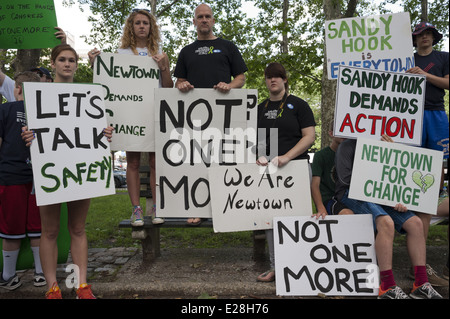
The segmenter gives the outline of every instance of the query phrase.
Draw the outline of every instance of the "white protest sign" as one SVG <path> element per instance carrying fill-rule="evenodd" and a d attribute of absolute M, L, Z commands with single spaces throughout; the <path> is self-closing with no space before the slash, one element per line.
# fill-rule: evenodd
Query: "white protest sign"
<path fill-rule="evenodd" d="M 209 180 L 214 181 L 210 186 L 213 223 L 215 232 L 224 232 L 271 229 L 274 216 L 311 216 L 312 212 L 308 160 L 296 160 L 281 168 L 279 168 L 270 163 L 267 167 L 259 166 L 255 163 L 251 164 L 239 164 L 235 166 L 214 166 L 209 169 Z"/>
<path fill-rule="evenodd" d="M 290 296 L 302 296 L 323 294 L 328 295 L 346 295 L 350 296 L 377 295 L 379 284 L 378 270 L 374 245 L 374 232 L 371 215 L 344 215 L 340 216 L 328 216 L 324 219 L 317 219 L 313 217 L 278 217 L 274 219 L 274 234 L 276 289 L 277 295 Z"/>
<path fill-rule="evenodd" d="M 412 39 L 410 19 L 408 11 L 400 13 L 349 18 L 325 21 L 325 33 L 328 79 L 336 79 L 338 76 L 338 65 L 361 67 L 376 70 L 394 72 L 403 72 L 414 66 L 414 53 Z"/>
<path fill-rule="evenodd" d="M 65 202 L 113 194 L 115 191 L 111 153 L 109 143 L 103 133 L 103 129 L 107 127 L 103 97 L 103 88 L 99 85 L 87 84 L 47 83 L 25 82 L 24 87 L 24 94 L 28 128 L 34 131 L 35 137 L 30 148 L 34 181 L 38 206 Z"/>
<path fill-rule="evenodd" d="M 362 137 L 379 139 L 385 133 L 395 141 L 413 145 L 421 145 L 426 80 L 424 76 L 405 73 L 398 73 L 382 72 L 359 68 L 340 66 L 339 73 L 335 111 L 334 136 L 353 138 Z"/>
<path fill-rule="evenodd" d="M 208 168 L 212 165 L 233 165 L 244 162 L 249 156 L 245 154 L 251 150 L 246 146 L 247 110 L 248 91 L 243 89 L 232 90 L 225 94 L 213 89 L 194 89 L 187 93 L 183 93 L 176 89 L 166 89 L 160 88 L 155 91 L 156 148 L 157 196 L 157 204 L 158 216 L 165 217 L 211 217 L 210 195 L 209 191 Z"/>
<path fill-rule="evenodd" d="M 101 53 L 96 59 L 94 65 L 94 83 L 99 83 L 103 85 L 104 89 L 104 97 L 108 121 L 115 130 L 115 135 L 111 145 L 111 149 L 116 150 L 148 152 L 154 152 L 154 89 L 159 87 L 159 83 L 160 71 L 155 61 L 151 58 L 134 55 L 122 54 Z"/>
<path fill-rule="evenodd" d="M 355 154 L 349 193 L 350 198 L 376 203 L 389 206 L 394 206 L 398 203 L 403 203 L 409 210 L 432 214 L 436 214 L 438 202 L 443 158 L 443 152 L 423 148 L 367 139 L 358 139 Z"/>
<path fill-rule="evenodd" d="M 258 103 L 258 90 L 254 89 L 247 89 L 247 127 L 245 136 L 246 140 L 246 146 L 248 151 L 245 152 L 246 158 L 245 163 L 255 163 L 257 159 L 256 156 L 256 151 L 251 151 L 256 148 L 257 142 L 257 121 L 258 107 L 257 109 Z"/>

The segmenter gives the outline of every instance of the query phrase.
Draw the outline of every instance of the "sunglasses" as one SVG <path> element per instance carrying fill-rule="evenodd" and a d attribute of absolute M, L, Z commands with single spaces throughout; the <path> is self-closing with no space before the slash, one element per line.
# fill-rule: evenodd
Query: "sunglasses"
<path fill-rule="evenodd" d="M 141 8 L 135 8 L 137 9 L 132 9 L 132 12 L 145 11 L 149 13 L 150 13 L 152 12 L 148 9 L 144 8 L 140 9 Z"/>

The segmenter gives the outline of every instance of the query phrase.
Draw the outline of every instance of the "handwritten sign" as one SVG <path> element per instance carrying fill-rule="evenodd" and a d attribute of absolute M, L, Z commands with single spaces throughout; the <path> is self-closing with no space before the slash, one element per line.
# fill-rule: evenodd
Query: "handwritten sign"
<path fill-rule="evenodd" d="M 442 165 L 443 152 L 422 148 L 374 140 L 358 139 L 355 154 L 353 170 L 349 193 L 350 198 L 391 206 L 401 203 L 412 210 L 432 214 L 436 214 L 438 202 Z"/>
<path fill-rule="evenodd" d="M 208 173 L 208 168 L 214 165 L 234 165 L 245 162 L 251 156 L 246 154 L 250 152 L 247 136 L 247 116 L 253 114 L 247 108 L 255 103 L 253 97 L 248 104 L 249 91 L 243 89 L 233 90 L 226 94 L 221 93 L 213 89 L 196 89 L 186 93 L 182 93 L 177 89 L 166 89 L 160 88 L 155 91 L 156 149 L 157 195 L 158 215 L 164 217 L 211 217 L 211 210 Z"/>
<path fill-rule="evenodd" d="M 0 48 L 9 49 L 28 49 L 51 48 L 61 43 L 60 40 L 56 39 L 54 35 L 57 22 L 55 8 L 53 0 L 2 0 L 0 4 Z"/>
<path fill-rule="evenodd" d="M 275 216 L 311 216 L 312 212 L 308 164 L 307 160 L 296 160 L 281 168 L 277 168 L 272 164 L 266 167 L 259 166 L 255 163 L 251 164 L 241 164 L 229 167 L 225 166 L 217 166 L 209 168 L 209 180 L 214 181 L 210 186 L 213 223 L 215 232 L 226 232 L 252 230 L 272 229 L 272 221 Z"/>
<path fill-rule="evenodd" d="M 108 123 L 115 128 L 114 139 L 111 144 L 111 148 L 115 150 L 151 152 L 155 152 L 154 120 L 154 90 L 159 87 L 159 83 L 160 71 L 155 61 L 151 58 L 132 55 L 122 54 L 101 53 L 95 60 L 94 71 L 94 83 L 99 83 L 103 85 L 104 89 L 104 97 L 107 115 Z"/>
<path fill-rule="evenodd" d="M 425 89 L 426 81 L 424 76 L 405 73 L 396 73 L 384 72 L 352 67 L 340 66 L 339 73 L 335 111 L 334 136 L 354 138 L 359 137 L 374 138 L 378 139 L 385 133 L 395 141 L 413 145 L 421 145 Z"/>
<path fill-rule="evenodd" d="M 34 131 L 35 137 L 30 148 L 37 203 L 40 206 L 113 194 L 115 193 L 113 174 L 112 160 L 108 141 L 103 135 L 103 130 L 107 125 L 103 100 L 103 90 L 100 85 L 84 84 L 44 83 L 26 82 L 24 86 L 25 104 L 29 129 Z"/>
<path fill-rule="evenodd" d="M 277 295 L 294 296 L 302 296 L 323 294 L 328 295 L 347 295 L 351 296 L 360 295 L 377 295 L 379 284 L 378 270 L 374 245 L 374 235 L 371 215 L 345 215 L 343 216 L 328 216 L 324 219 L 317 219 L 313 217 L 278 217 L 274 219 L 276 290 Z"/>
<path fill-rule="evenodd" d="M 414 66 L 414 53 L 411 34 L 411 28 L 409 12 L 403 12 L 401 13 L 349 18 L 325 21 L 325 33 L 328 79 L 336 79 L 338 76 L 338 66 L 342 65 L 359 67 L 382 71 L 395 72 L 403 72 Z"/>

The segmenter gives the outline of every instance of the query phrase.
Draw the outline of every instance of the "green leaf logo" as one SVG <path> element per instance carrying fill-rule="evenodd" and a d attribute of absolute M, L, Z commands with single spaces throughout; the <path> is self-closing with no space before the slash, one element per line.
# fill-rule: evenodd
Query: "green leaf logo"
<path fill-rule="evenodd" d="M 425 177 L 422 173 L 422 172 L 415 170 L 412 175 L 412 179 L 416 185 L 418 185 L 423 193 L 424 193 L 434 184 L 435 180 L 434 176 L 431 174 L 426 174 Z"/>

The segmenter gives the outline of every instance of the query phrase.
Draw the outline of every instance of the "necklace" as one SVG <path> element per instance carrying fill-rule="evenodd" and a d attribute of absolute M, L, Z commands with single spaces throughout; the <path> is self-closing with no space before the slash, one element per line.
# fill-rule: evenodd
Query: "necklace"
<path fill-rule="evenodd" d="M 286 101 L 288 94 L 287 96 L 287 92 L 285 92 L 285 93 L 278 108 L 276 119 L 282 116 L 283 111 L 284 109 L 284 105 Z M 265 104 L 264 108 L 268 108 L 267 107 L 269 103 L 270 99 L 268 99 Z"/>

